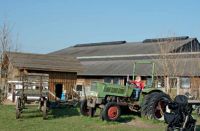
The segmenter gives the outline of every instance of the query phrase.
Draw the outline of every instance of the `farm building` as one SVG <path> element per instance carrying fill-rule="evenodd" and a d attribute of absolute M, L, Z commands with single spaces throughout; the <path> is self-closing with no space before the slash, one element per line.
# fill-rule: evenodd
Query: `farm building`
<path fill-rule="evenodd" d="M 173 37 L 169 38 L 147 39 L 141 42 L 129 42 L 123 41 L 105 42 L 99 43 L 79 44 L 74 46 L 50 53 L 50 54 L 63 55 L 71 55 L 79 59 L 85 70 L 78 74 L 77 84 L 86 86 L 90 86 L 92 81 L 98 81 L 111 83 L 124 85 L 126 83 L 127 77 L 132 75 L 134 61 L 142 60 L 155 62 L 156 68 L 155 73 L 156 79 L 155 86 L 164 90 L 169 93 L 174 94 L 180 94 L 188 92 L 198 97 L 200 96 L 200 90 L 199 86 L 200 80 L 200 44 L 196 38 L 191 38 L 187 37 Z M 142 67 L 141 65 L 138 69 L 136 74 L 141 75 L 144 81 L 148 83 L 149 72 L 148 67 Z"/>
<path fill-rule="evenodd" d="M 61 96 L 62 92 L 71 93 L 73 88 L 76 83 L 77 77 L 77 73 L 81 71 L 82 67 L 79 61 L 76 59 L 70 56 L 62 56 L 62 57 L 55 55 L 32 54 L 28 53 L 24 53 L 8 52 L 4 57 L 2 65 L 2 77 L 6 78 L 7 84 L 8 98 L 12 100 L 14 100 L 13 95 L 16 90 L 22 88 L 22 86 L 26 86 L 26 88 L 32 89 L 36 89 L 36 90 L 41 86 L 44 88 L 48 88 L 50 92 L 50 95 L 49 93 L 51 99 L 55 99 L 56 97 L 61 98 Z M 26 81 L 25 85 L 23 85 L 25 80 Z"/>

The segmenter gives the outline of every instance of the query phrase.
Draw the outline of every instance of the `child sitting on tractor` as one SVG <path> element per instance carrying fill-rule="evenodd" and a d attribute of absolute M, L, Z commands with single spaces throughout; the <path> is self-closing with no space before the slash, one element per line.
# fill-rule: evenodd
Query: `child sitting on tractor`
<path fill-rule="evenodd" d="M 139 97 L 141 90 L 145 89 L 144 88 L 144 84 L 141 80 L 141 76 L 136 76 L 136 80 L 129 81 L 130 84 L 135 84 L 136 85 L 135 90 L 135 95 L 133 99 L 136 100 L 140 99 L 139 98 Z"/>

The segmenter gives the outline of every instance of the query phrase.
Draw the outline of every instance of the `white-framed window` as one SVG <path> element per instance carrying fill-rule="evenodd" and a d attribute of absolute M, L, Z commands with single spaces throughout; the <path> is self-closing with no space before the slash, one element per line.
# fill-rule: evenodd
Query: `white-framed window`
<path fill-rule="evenodd" d="M 191 80 L 189 77 L 182 77 L 180 78 L 181 88 L 187 89 L 190 88 L 190 84 Z"/>

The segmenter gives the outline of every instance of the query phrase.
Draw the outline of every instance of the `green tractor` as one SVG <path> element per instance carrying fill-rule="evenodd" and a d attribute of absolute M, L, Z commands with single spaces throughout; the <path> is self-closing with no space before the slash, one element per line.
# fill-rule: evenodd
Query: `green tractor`
<path fill-rule="evenodd" d="M 133 70 L 133 79 L 135 76 L 136 72 L 136 68 L 137 66 L 148 65 L 151 67 L 150 72 L 150 82 L 147 83 L 145 87 L 140 94 L 140 96 L 138 100 L 133 100 L 133 95 L 135 94 L 135 90 L 134 85 L 127 84 L 126 86 L 119 85 L 107 83 L 93 82 L 91 86 L 90 92 L 81 100 L 80 107 L 80 111 L 82 115 L 87 116 L 93 117 L 97 108 L 100 108 L 100 117 L 102 120 L 111 121 L 116 121 L 120 118 L 121 112 L 123 107 L 127 107 L 132 111 L 138 112 L 142 114 L 141 115 L 151 119 L 164 120 L 164 116 L 163 116 L 166 111 L 166 103 L 170 102 L 171 98 L 161 90 L 157 89 L 158 88 L 153 88 L 155 79 L 154 76 L 155 68 L 155 64 L 152 62 L 143 61 L 139 61 L 134 63 Z"/>

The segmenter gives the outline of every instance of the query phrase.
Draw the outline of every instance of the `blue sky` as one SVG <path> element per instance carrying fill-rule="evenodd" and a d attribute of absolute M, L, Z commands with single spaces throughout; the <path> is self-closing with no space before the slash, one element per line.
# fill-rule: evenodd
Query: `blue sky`
<path fill-rule="evenodd" d="M 196 37 L 200 39 L 200 0 L 0 0 L 0 25 L 5 19 L 12 27 L 13 38 L 17 36 L 21 51 L 36 53 L 47 53 L 71 46 L 75 44 L 83 43 L 98 42 L 122 40 L 131 41 L 141 41 L 147 38 L 163 37 L 170 36 L 178 36 L 187 35 L 191 37 Z"/>

